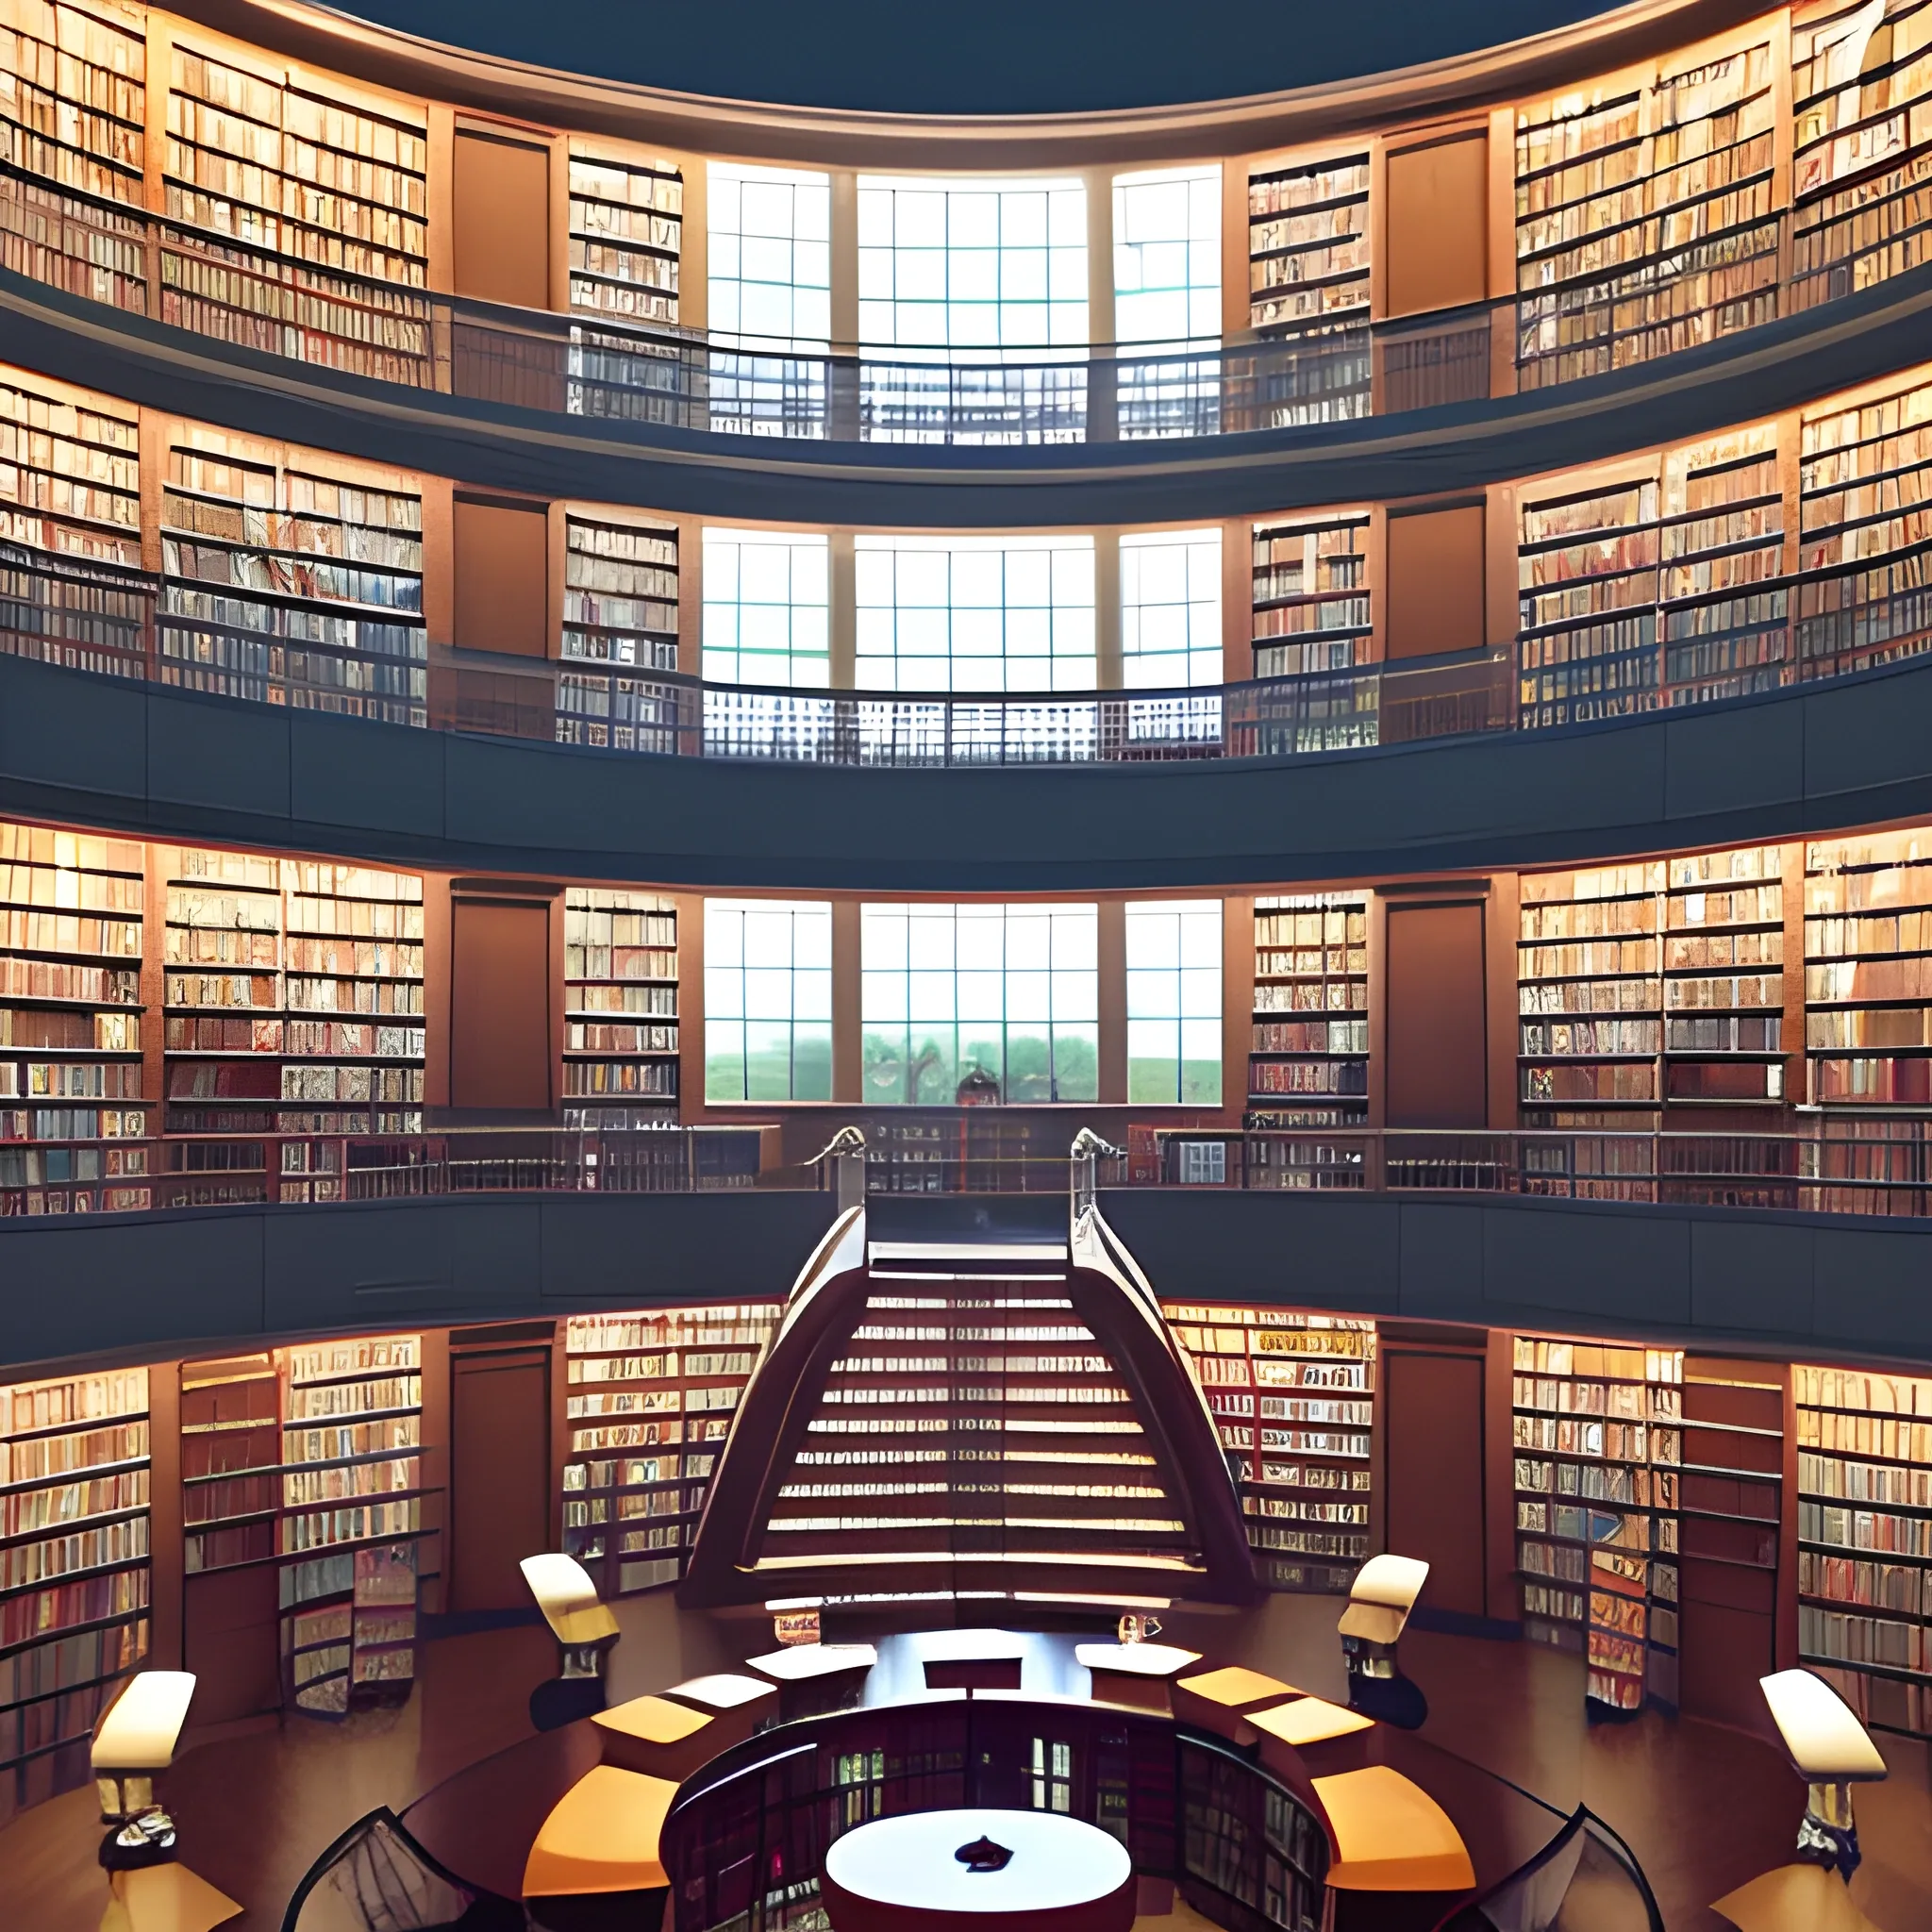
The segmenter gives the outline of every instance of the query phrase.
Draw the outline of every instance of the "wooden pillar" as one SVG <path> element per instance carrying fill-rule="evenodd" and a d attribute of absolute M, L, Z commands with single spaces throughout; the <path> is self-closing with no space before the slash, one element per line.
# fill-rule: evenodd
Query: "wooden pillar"
<path fill-rule="evenodd" d="M 1243 683 L 1254 677 L 1254 525 L 1249 519 L 1233 519 L 1224 523 L 1222 543 L 1222 622 L 1224 683 Z"/>
<path fill-rule="evenodd" d="M 708 327 L 708 162 L 700 158 L 682 155 L 676 157 L 682 176 L 682 188 L 677 320 L 680 326 L 699 330 Z"/>
<path fill-rule="evenodd" d="M 1806 1052 L 1807 1008 L 1806 1003 L 1805 841 L 1793 841 L 1783 845 L 1781 873 L 1783 925 L 1781 1045 L 1784 1057 L 1784 1104 L 1787 1108 L 1809 1104 L 1808 1062 Z"/>
<path fill-rule="evenodd" d="M 841 898 L 832 902 L 832 1100 L 852 1106 L 863 1101 L 863 1054 L 861 988 L 861 905 L 857 899 Z"/>
<path fill-rule="evenodd" d="M 1222 330 L 1224 340 L 1243 339 L 1251 332 L 1251 274 L 1249 255 L 1249 157 L 1234 157 L 1222 162 Z"/>
<path fill-rule="evenodd" d="M 1089 318 L 1087 339 L 1090 344 L 1104 345 L 1116 341 L 1112 168 L 1101 167 L 1085 169 L 1082 176 L 1086 191 L 1088 291 Z"/>
<path fill-rule="evenodd" d="M 1520 1083 L 1516 1059 L 1521 1033 L 1518 945 L 1520 926 L 1520 897 L 1518 876 L 1514 872 L 1491 874 L 1485 929 L 1488 1031 L 1488 1125 L 1494 1130 L 1512 1130 L 1520 1124 Z"/>
<path fill-rule="evenodd" d="M 851 690 L 857 683 L 856 657 L 857 652 L 855 534 L 850 529 L 833 529 L 828 536 L 828 593 L 829 682 L 832 689 Z"/>
<path fill-rule="evenodd" d="M 697 894 L 675 894 L 677 937 L 678 1110 L 680 1120 L 689 1124 L 704 1118 L 707 1104 L 704 1012 L 705 899 Z"/>
<path fill-rule="evenodd" d="M 422 1404 L 420 1428 L 423 1485 L 431 1492 L 423 1499 L 423 1526 L 436 1530 L 419 1544 L 419 1608 L 426 1614 L 438 1614 L 445 1607 L 445 1581 L 449 1568 L 447 1496 L 450 1478 L 450 1368 L 448 1329 L 429 1329 L 422 1332 Z"/>
<path fill-rule="evenodd" d="M 1255 916 L 1253 896 L 1241 896 L 1223 899 L 1223 1116 L 1225 1125 L 1238 1126 L 1246 1108 L 1249 1075 L 1249 1056 L 1253 1041 L 1255 958 Z"/>
<path fill-rule="evenodd" d="M 1128 1061 L 1126 1008 L 1125 901 L 1105 898 L 1097 906 L 1097 958 L 1098 1104 L 1123 1106 L 1128 1103 Z"/>
<path fill-rule="evenodd" d="M 156 1669 L 181 1669 L 184 1657 L 184 1598 L 183 1496 L 181 1484 L 180 1366 L 178 1360 L 153 1363 L 148 1370 L 150 1524 L 150 1648 L 145 1666 Z"/>
<path fill-rule="evenodd" d="M 1095 645 L 1094 686 L 1100 690 L 1118 690 L 1125 685 L 1121 591 L 1121 531 L 1110 528 L 1094 531 L 1094 625 Z"/>
<path fill-rule="evenodd" d="M 699 516 L 684 515 L 675 518 L 677 537 L 677 632 L 676 669 L 681 675 L 702 676 L 703 661 L 704 522 Z"/>
<path fill-rule="evenodd" d="M 858 341 L 858 244 L 857 174 L 851 169 L 830 171 L 829 249 L 829 309 L 831 343 L 835 351 L 852 349 Z"/>

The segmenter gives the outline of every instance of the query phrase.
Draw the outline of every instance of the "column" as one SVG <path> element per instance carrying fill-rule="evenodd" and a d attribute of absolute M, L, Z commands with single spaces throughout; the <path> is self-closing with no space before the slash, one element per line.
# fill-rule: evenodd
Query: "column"
<path fill-rule="evenodd" d="M 1128 1063 L 1126 1018 L 1125 902 L 1116 899 L 1100 901 L 1097 908 L 1098 1024 L 1098 1102 L 1104 1106 L 1125 1106 L 1128 1100 Z"/>
<path fill-rule="evenodd" d="M 863 1101 L 860 922 L 860 904 L 855 899 L 840 899 L 832 904 L 832 1097 L 835 1102 L 855 1105 Z"/>

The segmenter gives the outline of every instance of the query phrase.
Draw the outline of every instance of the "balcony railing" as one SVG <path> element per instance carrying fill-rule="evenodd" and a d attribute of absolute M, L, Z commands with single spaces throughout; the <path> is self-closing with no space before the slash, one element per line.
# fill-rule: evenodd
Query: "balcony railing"
<path fill-rule="evenodd" d="M 425 647 L 409 627 L 377 633 L 422 656 L 388 656 L 355 645 L 238 630 L 255 606 L 233 599 L 216 663 L 192 655 L 214 636 L 210 626 L 170 626 L 165 578 L 137 570 L 0 541 L 0 652 L 115 678 L 403 724 L 560 743 L 606 753 L 905 770 L 1295 757 L 1475 734 L 1540 730 L 1768 692 L 1906 659 L 1932 649 L 1932 590 L 1867 594 L 1874 571 L 1813 572 L 1756 585 L 1753 608 L 1775 607 L 1778 616 L 1696 634 L 1694 653 L 1676 642 L 1669 612 L 1643 647 L 1589 656 L 1591 617 L 1525 634 L 1507 647 L 1210 687 L 1074 692 L 900 693 L 708 684 L 674 673 Z"/>
<path fill-rule="evenodd" d="M 1790 277 L 1736 301 L 1694 249 L 1660 260 L 1641 308 L 1668 321 L 1632 325 L 1630 291 L 1585 280 L 1424 318 L 1373 324 L 1363 309 L 1253 340 L 1051 351 L 914 351 L 760 341 L 605 317 L 504 308 L 325 269 L 0 167 L 0 267 L 74 294 L 235 345 L 386 383 L 564 415 L 731 435 L 880 442 L 1010 446 L 1208 437 L 1360 419 L 1540 389 L 1657 358 L 1851 293 L 1921 264 L 1931 229 L 1907 169 L 1887 192 L 1829 221 L 1789 209 L 1760 225 L 1764 263 L 1791 262 Z"/>
<path fill-rule="evenodd" d="M 100 1150 L 0 1142 L 0 1218 L 458 1196 L 478 1193 L 692 1193 L 751 1189 L 825 1191 L 856 1199 L 860 1175 L 866 1194 L 1057 1193 L 1090 1202 L 1097 1191 L 1161 1189 L 1497 1196 L 1906 1219 L 1932 1218 L 1932 1119 L 1820 1117 L 1787 1132 L 1133 1128 L 1126 1153 L 1091 1140 L 1066 1155 L 901 1151 L 885 1136 L 832 1147 L 810 1162 L 782 1164 L 776 1126 L 518 1127 L 445 1128 L 417 1135 L 178 1137 L 111 1143 L 112 1174 L 103 1174 Z"/>

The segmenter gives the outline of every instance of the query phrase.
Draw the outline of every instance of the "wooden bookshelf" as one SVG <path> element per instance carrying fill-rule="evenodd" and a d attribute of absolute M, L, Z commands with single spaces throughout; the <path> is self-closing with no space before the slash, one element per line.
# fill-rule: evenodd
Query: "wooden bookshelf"
<path fill-rule="evenodd" d="M 1371 247 L 1369 215 L 1370 155 L 1359 153 L 1250 170 L 1248 184 L 1251 326 L 1263 335 L 1326 322 L 1367 325 L 1369 319 Z"/>
<path fill-rule="evenodd" d="M 1652 1697 L 1674 1707 L 1677 1704 L 1679 1486 L 1682 1458 L 1682 1351 L 1618 1347 L 1519 1335 L 1514 1339 L 1513 1426 L 1517 1551 L 1526 1637 L 1584 1655 L 1588 1698 L 1607 1712 L 1629 1716 Z"/>
<path fill-rule="evenodd" d="M 1806 846 L 1805 911 L 1806 1011 L 1808 1100 L 1819 1106 L 1924 1110 L 1932 1108 L 1932 842 L 1924 831 L 1901 831 L 1811 842 Z"/>
<path fill-rule="evenodd" d="M 166 218 L 175 225 L 243 243 L 300 263 L 400 287 L 423 288 L 427 271 L 427 134 L 425 111 L 395 98 L 380 111 L 335 85 L 324 95 L 279 70 L 254 71 L 177 42 L 173 45 L 163 172 Z"/>
<path fill-rule="evenodd" d="M 564 1107 L 567 1124 L 595 1128 L 625 1128 L 675 1124 L 679 1066 L 677 910 L 674 899 L 647 893 L 572 887 L 565 893 L 565 1000 Z"/>
<path fill-rule="evenodd" d="M 1722 54 L 1701 49 L 1667 58 L 1653 81 L 1633 74 L 1519 108 L 1515 145 L 1519 389 L 1570 381 L 1677 351 L 1774 317 L 1778 301 L 1778 219 L 1774 205 L 1775 89 L 1769 32 Z"/>
<path fill-rule="evenodd" d="M 1708 702 L 1777 687 L 1787 650 L 1788 591 L 1780 579 L 1784 573 L 1784 515 L 1774 426 L 1762 424 L 1667 452 L 1663 464 L 1657 628 L 1663 650 L 1662 673 L 1670 702 Z"/>
<path fill-rule="evenodd" d="M 88 1740 L 116 1680 L 140 1665 L 149 1647 L 150 1561 L 148 1371 L 137 1367 L 0 1387 L 0 1823 L 20 1808 L 88 1781 Z"/>
<path fill-rule="evenodd" d="M 1923 55 L 1932 40 L 1932 6 L 1925 0 L 1889 0 L 1875 23 L 1865 6 L 1827 0 L 1825 4 L 1793 8 L 1791 24 L 1793 125 L 1791 279 L 1793 307 L 1808 307 L 1895 275 L 1923 262 L 1932 226 L 1932 155 L 1922 142 L 1932 76 Z"/>
<path fill-rule="evenodd" d="M 421 1134 L 425 1046 L 422 878 L 364 867 L 184 849 L 175 854 L 169 890 L 165 982 L 170 1133 L 192 1138 L 169 1149 L 171 1178 L 164 1189 L 171 1205 L 206 1205 L 217 1201 L 325 1201 L 344 1198 L 345 1139 Z M 280 1137 L 277 1141 L 209 1139 L 233 1134 Z"/>
<path fill-rule="evenodd" d="M 8 369 L 0 373 L 0 530 L 8 541 L 43 550 L 138 569 L 142 563 L 139 468 L 139 412 L 135 406 Z M 137 655 L 142 649 L 138 636 L 114 655 Z"/>
<path fill-rule="evenodd" d="M 630 751 L 676 749 L 663 739 L 668 688 L 658 678 L 634 674 L 676 672 L 679 591 L 677 528 L 674 524 L 641 520 L 623 522 L 571 512 L 565 518 L 565 584 L 558 708 L 558 741 Z"/>
<path fill-rule="evenodd" d="M 0 135 L 9 167 L 94 199 L 135 208 L 142 207 L 146 91 L 146 42 L 125 14 L 119 23 L 55 0 L 12 0 L 0 25 L 0 70 L 12 77 L 0 107 Z"/>
<path fill-rule="evenodd" d="M 258 1203 L 270 1199 L 269 1140 L 276 1128 L 284 1048 L 283 919 L 279 859 L 210 850 L 163 848 L 168 876 L 164 948 L 164 1052 L 167 1086 L 166 1131 L 173 1138 L 157 1205 L 174 1207 Z"/>
<path fill-rule="evenodd" d="M 1351 510 L 1254 525 L 1252 602 L 1255 677 L 1269 678 L 1325 671 L 1349 671 L 1370 663 L 1373 653 L 1372 592 L 1368 578 L 1369 515 L 1366 511 Z"/>
<path fill-rule="evenodd" d="M 274 1559 L 281 1504 L 282 1437 L 279 1381 L 273 1354 L 264 1352 L 181 1364 L 180 1429 L 184 1574 L 192 1575 Z"/>
<path fill-rule="evenodd" d="M 1924 649 L 1932 631 L 1932 540 L 1921 508 L 1932 480 L 1932 384 L 1922 383 L 1851 408 L 1807 413 L 1801 425 L 1798 579 L 1793 614 L 1794 653 L 1802 675 L 1861 670 Z"/>
<path fill-rule="evenodd" d="M 570 290 L 571 308 L 635 322 L 675 325 L 677 321 L 683 205 L 683 179 L 675 163 L 638 152 L 572 139 L 568 161 Z"/>
<path fill-rule="evenodd" d="M 708 1477 L 731 1428 L 741 1398 L 777 1325 L 784 1305 L 776 1300 L 571 1318 L 566 1324 L 567 1413 L 571 1436 L 563 1476 L 564 1549 L 584 1564 L 606 1597 L 659 1587 L 678 1580 L 696 1532 Z"/>
<path fill-rule="evenodd" d="M 1799 1645 L 1801 1660 L 1819 1670 L 1869 1725 L 1932 1736 L 1932 1380 L 1807 1365 L 1794 1368 L 1797 1430 Z"/>
<path fill-rule="evenodd" d="M 152 1206 L 148 1141 L 154 1123 L 143 1094 L 142 968 L 145 915 L 142 847 L 137 842 L 0 823 L 0 1215 L 141 1209 Z"/>
<path fill-rule="evenodd" d="M 1273 1126 L 1365 1125 L 1368 1115 L 1368 897 L 1361 891 L 1260 898 L 1255 901 L 1254 1014 L 1247 1092 L 1252 1124 Z"/>
<path fill-rule="evenodd" d="M 191 429 L 170 445 L 161 516 L 163 577 L 158 643 L 162 681 L 239 697 L 421 726 L 426 723 L 427 645 L 423 618 L 422 497 L 390 477 L 357 483 L 306 465 L 302 459 L 277 460 L 272 447 Z"/>
<path fill-rule="evenodd" d="M 1671 1103 L 1775 1105 L 1783 1101 L 1784 915 L 1781 847 L 1769 845 L 1667 860 L 1661 974 L 1665 1098 Z"/>
<path fill-rule="evenodd" d="M 1377 1336 L 1374 1322 L 1254 1307 L 1162 1303 L 1163 1312 L 1206 1399 L 1237 1484 L 1259 1575 L 1274 1590 L 1345 1593 L 1358 1566 L 1370 1554 Z"/>
<path fill-rule="evenodd" d="M 1521 498 L 1518 554 L 1520 706 L 1525 729 L 1623 714 L 1656 705 L 1657 683 L 1657 618 L 1659 552 L 1659 489 L 1654 475 L 1588 485 L 1562 478 L 1545 495 L 1525 484 Z"/>
<path fill-rule="evenodd" d="M 1525 1126 L 1647 1129 L 1657 1124 L 1663 1040 L 1659 935 L 1664 905 L 1665 865 L 1652 862 L 1581 871 L 1522 874 L 1519 889 L 1519 1098 Z"/>
<path fill-rule="evenodd" d="M 423 880 L 418 876 L 310 860 L 281 860 L 286 897 L 285 1047 L 277 1130 L 284 1137 L 279 1147 L 277 1198 L 285 1203 L 343 1199 L 347 1156 L 337 1136 L 417 1136 L 422 1132 L 425 1050 Z"/>
<path fill-rule="evenodd" d="M 340 1717 L 354 1707 L 406 1698 L 414 1674 L 419 1547 L 424 1535 L 422 1448 L 422 1339 L 390 1335 L 279 1350 L 283 1401 L 282 1494 L 276 1526 L 285 1694 L 294 1709 Z"/>

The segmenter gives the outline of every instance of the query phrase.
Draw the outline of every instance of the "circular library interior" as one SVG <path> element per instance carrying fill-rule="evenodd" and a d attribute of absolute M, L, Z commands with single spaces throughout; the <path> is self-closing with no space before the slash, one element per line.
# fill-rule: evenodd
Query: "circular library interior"
<path fill-rule="evenodd" d="M 1932 0 L 1373 0 L 1348 9 L 991 2 L 961 21 L 853 0 L 818 15 L 376 0 L 0 0 L 0 1897 L 23 1932 L 1924 1932 L 1932 1875 Z"/>

